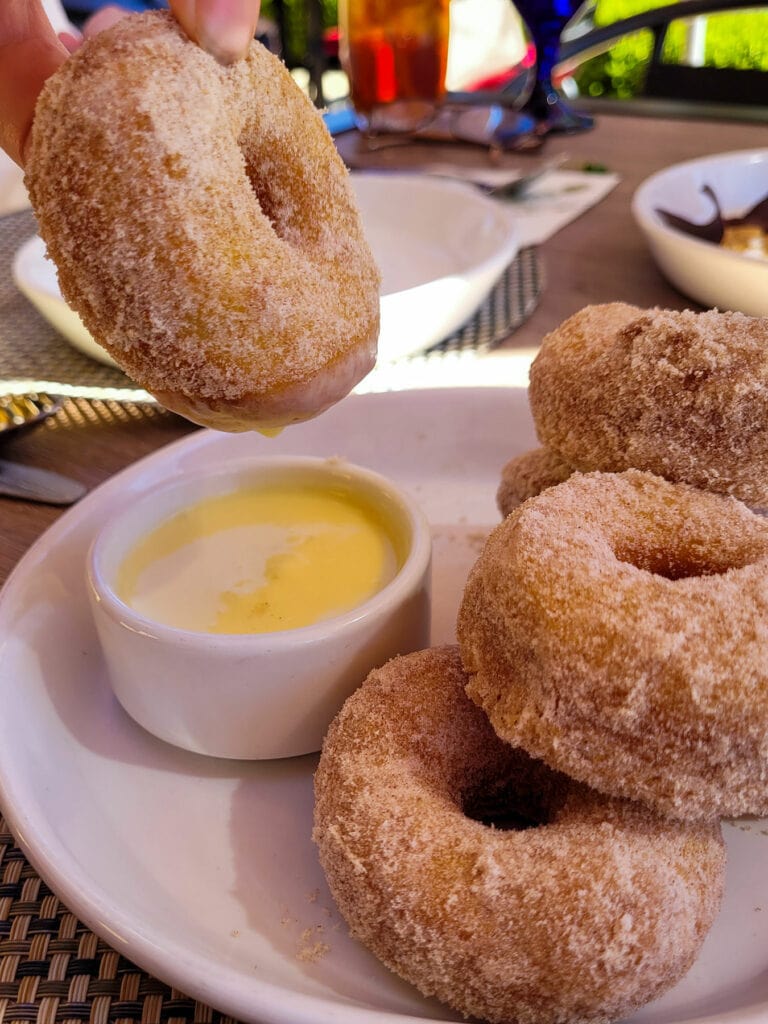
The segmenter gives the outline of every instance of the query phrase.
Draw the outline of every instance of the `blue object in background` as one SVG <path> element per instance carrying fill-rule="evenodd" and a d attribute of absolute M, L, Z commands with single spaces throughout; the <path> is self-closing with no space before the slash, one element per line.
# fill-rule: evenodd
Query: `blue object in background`
<path fill-rule="evenodd" d="M 574 132 L 593 127 L 592 118 L 573 110 L 558 92 L 552 81 L 552 71 L 558 55 L 561 33 L 566 24 L 576 12 L 581 0 L 515 0 L 515 5 L 528 28 L 536 48 L 537 59 L 536 82 L 533 92 L 524 109 L 532 114 L 551 131 Z"/>
<path fill-rule="evenodd" d="M 329 110 L 326 110 L 323 114 L 323 118 L 328 129 L 331 135 L 337 135 L 351 130 L 355 128 L 357 124 L 355 113 L 351 105 L 347 104 L 341 104 Z"/>
<path fill-rule="evenodd" d="M 109 3 L 113 3 L 132 11 L 140 11 L 166 8 L 168 4 L 161 0 L 65 0 L 64 5 L 67 15 L 76 20 L 88 16 Z"/>

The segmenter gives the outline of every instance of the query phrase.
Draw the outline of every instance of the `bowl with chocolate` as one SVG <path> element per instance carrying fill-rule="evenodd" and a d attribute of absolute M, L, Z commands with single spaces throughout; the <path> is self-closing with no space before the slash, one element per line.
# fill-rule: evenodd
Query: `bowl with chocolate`
<path fill-rule="evenodd" d="M 679 292 L 707 307 L 738 311 L 754 316 L 768 316 L 768 148 L 723 153 L 674 165 L 651 176 L 642 183 L 633 197 L 632 212 L 662 273 Z"/>

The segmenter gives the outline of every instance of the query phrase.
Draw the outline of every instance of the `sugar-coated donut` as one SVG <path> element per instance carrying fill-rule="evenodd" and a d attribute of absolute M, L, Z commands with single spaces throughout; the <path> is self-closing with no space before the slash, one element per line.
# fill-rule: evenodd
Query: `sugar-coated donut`
<path fill-rule="evenodd" d="M 331 891 L 352 932 L 397 974 L 466 1015 L 519 1024 L 554 1024 L 614 1021 L 666 990 L 688 970 L 717 912 L 723 885 L 724 852 L 718 824 L 681 825 L 659 817 L 641 805 L 603 797 L 499 741 L 484 714 L 467 699 L 457 648 L 436 648 L 393 660 L 373 674 L 345 705 L 328 733 L 315 779 L 316 803 L 314 836 Z M 490 807 L 507 821 L 498 828 L 482 822 Z"/>
<path fill-rule="evenodd" d="M 546 448 L 540 447 L 516 456 L 507 462 L 502 469 L 501 478 L 496 497 L 497 505 L 502 516 L 506 516 L 515 508 L 530 497 L 535 496 L 548 487 L 564 482 L 574 471 L 560 456 Z"/>
<path fill-rule="evenodd" d="M 529 400 L 540 442 L 576 469 L 618 472 L 632 467 L 712 491 L 730 494 L 753 506 L 768 506 L 768 319 L 751 318 L 738 313 L 644 310 L 620 303 L 583 308 L 545 338 L 530 371 Z"/>
<path fill-rule="evenodd" d="M 668 482 L 645 472 L 628 471 L 623 474 L 578 474 L 523 504 L 493 532 L 469 576 L 459 613 L 457 631 L 470 681 L 467 693 L 487 712 L 498 734 L 559 770 L 606 793 L 644 801 L 661 811 L 684 819 L 768 813 L 768 522 L 735 499 Z"/>
<path fill-rule="evenodd" d="M 58 271 L 62 292 L 96 339 L 132 377 L 168 407 L 197 422 L 227 430 L 274 427 L 313 416 L 347 394 L 374 364 L 379 320 L 378 270 L 365 240 L 348 176 L 321 118 L 278 59 L 254 41 L 246 58 L 226 68 L 188 39 L 169 14 L 154 12 L 129 17 L 83 44 L 47 83 L 38 102 L 32 130 L 26 180 L 41 232 Z"/>

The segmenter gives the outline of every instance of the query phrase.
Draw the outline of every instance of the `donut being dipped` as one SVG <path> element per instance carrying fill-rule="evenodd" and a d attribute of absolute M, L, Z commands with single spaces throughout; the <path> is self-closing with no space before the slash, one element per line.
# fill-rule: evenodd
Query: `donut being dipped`
<path fill-rule="evenodd" d="M 276 427 L 316 415 L 345 395 L 374 365 L 379 321 L 379 274 L 364 236 L 349 178 L 321 118 L 278 59 L 254 41 L 245 59 L 225 68 L 187 38 L 170 14 L 155 12 L 129 17 L 85 43 L 46 84 L 37 105 L 27 165 L 27 185 L 43 238 L 57 267 L 62 294 L 79 313 L 92 335 L 137 382 L 170 408 L 199 423 L 227 430 Z"/>
<path fill-rule="evenodd" d="M 605 793 L 643 801 L 663 813 L 683 819 L 768 813 L 768 521 L 735 500 L 631 470 L 621 474 L 578 474 L 521 505 L 493 532 L 469 576 L 459 611 L 457 630 L 472 699 L 487 712 L 497 734 L 557 769 Z"/>
<path fill-rule="evenodd" d="M 672 986 L 689 969 L 717 912 L 723 885 L 724 849 L 717 823 L 683 825 L 660 818 L 641 805 L 605 798 L 499 741 L 484 714 L 465 695 L 466 678 L 456 648 L 437 648 L 395 659 L 373 673 L 345 705 L 328 733 L 316 776 L 315 839 L 332 894 L 352 933 L 400 976 L 466 1015 L 518 1024 L 606 1022 L 621 1018 Z M 500 828 L 478 821 L 491 807 L 502 808 L 507 820 Z"/>
<path fill-rule="evenodd" d="M 619 472 L 632 467 L 715 492 L 733 495 L 754 507 L 768 507 L 768 320 L 735 313 L 647 310 L 620 303 L 586 307 L 545 337 L 530 372 L 529 402 L 540 442 L 577 470 Z"/>

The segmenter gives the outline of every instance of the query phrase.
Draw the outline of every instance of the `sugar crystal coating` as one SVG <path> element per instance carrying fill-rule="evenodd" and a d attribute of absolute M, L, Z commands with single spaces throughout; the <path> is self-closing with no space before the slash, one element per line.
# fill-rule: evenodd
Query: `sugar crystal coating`
<path fill-rule="evenodd" d="M 647 310 L 620 303 L 585 307 L 545 337 L 530 372 L 529 400 L 540 442 L 577 470 L 618 472 L 634 467 L 704 489 L 736 496 L 752 506 L 768 506 L 768 320 L 735 313 Z"/>
<path fill-rule="evenodd" d="M 511 458 L 502 468 L 501 477 L 496 497 L 499 510 L 504 517 L 528 498 L 536 495 L 546 488 L 565 481 L 573 473 L 573 468 L 563 461 L 559 455 L 544 447 L 540 447 Z"/>
<path fill-rule="evenodd" d="M 723 886 L 724 850 L 717 823 L 685 825 L 660 818 L 641 805 L 603 797 L 499 741 L 484 714 L 464 695 L 466 680 L 456 648 L 436 648 L 393 660 L 373 673 L 345 705 L 328 733 L 316 776 L 315 837 L 331 891 L 352 932 L 397 974 L 467 1015 L 519 1024 L 602 1024 L 625 1016 L 675 983 L 690 968 L 717 911 Z M 490 827 L 468 813 L 484 801 L 509 804 L 533 825 L 520 831 Z"/>
<path fill-rule="evenodd" d="M 47 83 L 38 101 L 27 168 L 27 184 L 40 229 L 58 271 L 61 290 L 96 339 L 133 378 L 167 405 L 195 420 L 226 429 L 279 425 L 313 415 L 343 396 L 374 364 L 379 318 L 378 271 L 364 237 L 348 176 L 320 117 L 279 60 L 254 41 L 246 58 L 226 68 L 187 38 L 170 14 L 154 12 L 127 18 L 85 43 Z"/>
<path fill-rule="evenodd" d="M 498 734 L 561 771 L 604 792 L 647 802 L 659 811 L 686 819 L 768 813 L 768 521 L 735 499 L 668 482 L 651 474 L 632 470 L 619 474 L 577 474 L 520 505 L 492 534 L 469 576 L 459 614 L 457 630 L 472 697 L 488 714 Z"/>

